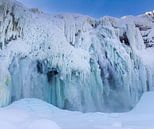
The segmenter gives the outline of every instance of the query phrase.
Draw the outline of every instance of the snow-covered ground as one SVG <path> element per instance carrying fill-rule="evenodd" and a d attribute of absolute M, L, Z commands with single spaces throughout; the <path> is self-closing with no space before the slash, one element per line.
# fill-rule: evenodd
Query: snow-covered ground
<path fill-rule="evenodd" d="M 15 102 L 11 105 L 0 110 L 0 128 L 3 129 L 154 129 L 154 105 L 152 104 L 154 100 L 154 92 L 146 92 L 142 97 L 140 101 L 136 107 L 131 111 L 127 113 L 98 113 L 89 113 L 73 112 L 59 109 L 41 100 L 35 99 L 25 99 Z"/>

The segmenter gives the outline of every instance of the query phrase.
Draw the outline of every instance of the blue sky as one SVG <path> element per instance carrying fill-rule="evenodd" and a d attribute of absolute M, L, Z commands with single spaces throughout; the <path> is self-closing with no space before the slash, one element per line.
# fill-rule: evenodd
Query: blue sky
<path fill-rule="evenodd" d="M 98 18 L 102 16 L 107 15 L 118 17 L 120 17 L 126 15 L 135 15 L 143 13 L 147 11 L 149 11 L 154 10 L 154 0 L 18 0 L 25 4 L 26 6 L 31 7 L 37 7 L 44 11 L 45 12 L 49 13 L 62 12 L 67 12 L 80 13 L 92 16 Z"/>

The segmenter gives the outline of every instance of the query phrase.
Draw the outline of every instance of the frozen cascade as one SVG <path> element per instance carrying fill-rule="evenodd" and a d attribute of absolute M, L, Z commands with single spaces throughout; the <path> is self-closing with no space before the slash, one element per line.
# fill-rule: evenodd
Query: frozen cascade
<path fill-rule="evenodd" d="M 154 62 L 150 57 L 148 63 L 145 59 L 146 56 L 153 54 L 154 30 L 153 14 L 144 14 L 136 17 L 131 16 L 120 18 L 104 17 L 98 20 L 96 20 L 90 17 L 77 14 L 61 14 L 51 15 L 45 14 L 37 9 L 28 9 L 18 2 L 13 0 L 0 0 L 0 72 L 0 106 L 6 106 L 11 102 L 17 100 L 30 97 L 39 98 L 57 106 L 62 109 L 77 110 L 85 112 L 95 111 L 110 112 L 121 112 L 131 110 L 138 101 L 144 91 L 149 91 L 154 89 L 154 84 L 152 81 L 154 77 L 154 69 L 151 64 Z"/>
<path fill-rule="evenodd" d="M 61 108 L 73 110 L 90 111 L 97 111 L 97 109 L 101 110 L 102 104 L 103 103 L 97 102 L 101 96 L 102 98 L 102 91 L 103 91 L 102 87 L 101 78 L 99 79 L 95 78 L 97 75 L 99 71 L 96 71 L 97 66 L 94 65 L 96 64 L 91 64 L 93 65 L 91 71 L 92 70 L 91 74 L 84 75 L 84 74 L 78 71 L 73 71 L 69 74 L 65 75 L 65 78 L 61 78 L 60 73 L 60 69 L 56 68 L 52 68 L 52 64 L 50 67 L 50 63 L 45 60 L 44 61 L 32 60 L 28 58 L 24 58 L 26 59 L 15 59 L 11 65 L 10 70 L 12 78 L 12 101 L 22 98 L 33 97 L 40 98 Z M 99 86 L 97 87 L 93 87 L 93 85 Z"/>

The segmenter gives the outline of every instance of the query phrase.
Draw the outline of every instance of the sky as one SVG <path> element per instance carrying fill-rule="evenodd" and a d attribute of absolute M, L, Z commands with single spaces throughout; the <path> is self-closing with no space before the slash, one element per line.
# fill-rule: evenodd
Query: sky
<path fill-rule="evenodd" d="M 20 1 L 28 7 L 33 7 L 38 8 L 47 13 L 59 13 L 64 12 L 79 13 L 91 16 L 97 18 L 107 15 L 117 17 L 121 17 L 127 15 L 136 15 L 141 14 L 145 12 L 154 10 L 154 0 L 17 0 Z"/>

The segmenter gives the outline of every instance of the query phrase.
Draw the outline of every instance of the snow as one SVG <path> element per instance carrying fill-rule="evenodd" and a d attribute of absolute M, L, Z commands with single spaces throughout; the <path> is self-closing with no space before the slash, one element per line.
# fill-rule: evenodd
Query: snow
<path fill-rule="evenodd" d="M 153 96 L 154 94 L 153 92 L 150 92 L 143 94 L 142 99 L 141 97 L 140 101 L 133 110 L 132 112 L 134 112 L 144 114 L 149 114 L 154 112 L 153 104 L 154 98 Z"/>
<path fill-rule="evenodd" d="M 143 52 L 142 55 L 142 60 L 143 60 L 145 65 L 149 66 L 151 69 L 152 70 L 154 70 L 154 66 L 153 63 L 154 65 L 154 60 L 151 59 L 151 57 L 154 57 L 154 51 L 153 53 L 154 49 L 154 48 L 149 48 L 145 51 L 141 51 Z"/>
<path fill-rule="evenodd" d="M 41 119 L 39 120 L 34 121 L 31 125 L 30 123 L 30 127 L 29 125 L 28 129 L 43 129 L 45 128 L 46 129 L 60 129 L 60 127 L 56 126 L 58 125 L 53 122 L 49 120 Z"/>
<path fill-rule="evenodd" d="M 153 104 L 154 92 L 146 92 L 142 97 L 140 101 L 133 110 L 127 113 L 98 113 L 100 112 L 94 113 L 85 113 L 68 111 L 59 109 L 41 100 L 35 99 L 23 99 L 15 102 L 9 106 L 4 108 L 0 108 L 0 126 L 4 129 L 153 129 L 154 127 L 153 118 L 154 120 L 154 106 Z"/>

